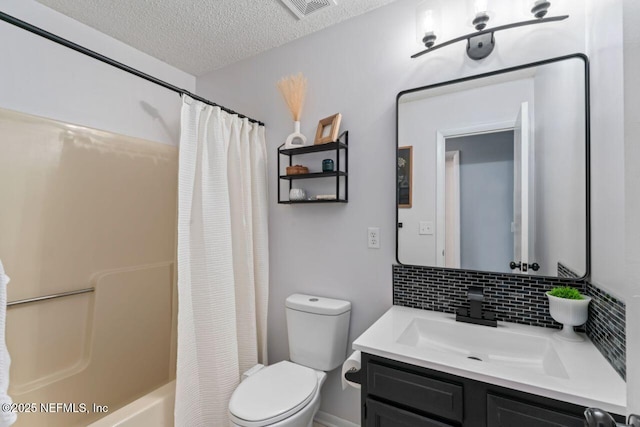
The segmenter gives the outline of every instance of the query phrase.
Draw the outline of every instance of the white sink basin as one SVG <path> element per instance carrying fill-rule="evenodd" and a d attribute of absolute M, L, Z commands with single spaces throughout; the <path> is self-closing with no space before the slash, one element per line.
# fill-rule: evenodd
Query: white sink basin
<path fill-rule="evenodd" d="M 527 335 L 497 328 L 457 323 L 452 319 L 440 319 L 439 320 L 415 318 L 396 341 L 401 344 L 447 353 L 455 357 L 462 357 L 476 361 L 480 364 L 499 364 L 505 367 L 524 369 L 537 374 L 541 374 L 564 378 L 568 378 L 565 368 L 551 343 L 551 338 Z"/>
<path fill-rule="evenodd" d="M 587 407 L 597 407 L 613 413 L 624 413 L 626 409 L 626 385 L 598 350 L 588 338 L 581 342 L 562 341 L 554 336 L 556 330 L 498 321 L 498 328 L 456 322 L 453 314 L 393 306 L 353 343 L 353 348 L 372 355 L 517 390 Z"/>

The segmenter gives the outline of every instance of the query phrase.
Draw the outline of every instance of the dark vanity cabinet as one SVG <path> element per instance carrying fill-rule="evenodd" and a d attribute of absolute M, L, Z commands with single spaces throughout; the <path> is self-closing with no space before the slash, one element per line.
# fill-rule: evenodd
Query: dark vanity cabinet
<path fill-rule="evenodd" d="M 583 413 L 586 408 L 580 406 L 452 375 L 363 353 L 362 358 L 362 427 L 446 427 L 450 426 L 477 427 L 583 427 L 585 423 Z M 625 417 L 614 415 L 617 421 L 623 422 Z"/>

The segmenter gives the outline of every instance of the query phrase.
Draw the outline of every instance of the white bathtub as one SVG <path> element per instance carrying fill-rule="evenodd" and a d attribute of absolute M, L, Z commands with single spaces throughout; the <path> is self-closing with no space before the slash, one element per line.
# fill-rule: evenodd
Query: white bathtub
<path fill-rule="evenodd" d="M 174 419 L 175 381 L 174 380 L 112 413 L 89 425 L 88 427 L 174 427 Z"/>

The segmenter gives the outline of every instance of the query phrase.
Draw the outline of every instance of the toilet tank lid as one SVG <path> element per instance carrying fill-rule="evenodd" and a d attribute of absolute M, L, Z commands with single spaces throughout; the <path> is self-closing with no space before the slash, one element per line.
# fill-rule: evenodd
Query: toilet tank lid
<path fill-rule="evenodd" d="M 347 312 L 351 310 L 351 303 L 348 301 L 333 299 L 316 296 L 301 294 L 292 294 L 286 300 L 286 306 L 287 308 L 309 313 L 325 315 L 339 315 Z"/>

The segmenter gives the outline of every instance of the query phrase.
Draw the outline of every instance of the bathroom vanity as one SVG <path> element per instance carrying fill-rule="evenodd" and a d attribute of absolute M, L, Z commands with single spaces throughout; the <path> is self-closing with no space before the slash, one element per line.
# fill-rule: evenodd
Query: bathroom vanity
<path fill-rule="evenodd" d="M 354 342 L 353 348 L 362 352 L 362 426 L 422 426 L 519 427 L 570 426 L 583 427 L 586 407 L 599 407 L 613 414 L 624 414 L 626 406 L 626 385 L 588 339 L 580 343 L 562 341 L 554 337 L 555 330 L 501 322 L 494 328 L 457 322 L 451 314 L 394 306 Z M 625 421 L 621 415 L 614 415 L 619 422 Z"/>
<path fill-rule="evenodd" d="M 604 310 L 611 298 L 599 298 L 592 306 L 587 330 L 599 347 L 586 337 L 583 342 L 566 342 L 555 336 L 557 325 L 549 315 L 545 292 L 556 286 L 571 286 L 596 297 L 600 292 L 587 282 L 590 270 L 589 212 L 590 136 L 589 61 L 585 55 L 576 54 L 402 91 L 397 96 L 396 235 L 396 265 L 394 269 L 394 306 L 353 343 L 354 350 L 361 350 L 362 416 L 363 426 L 442 426 L 505 427 L 584 426 L 584 410 L 594 406 L 615 415 L 626 413 L 625 367 L 623 309 Z"/>

